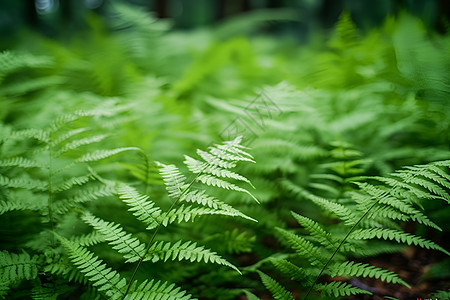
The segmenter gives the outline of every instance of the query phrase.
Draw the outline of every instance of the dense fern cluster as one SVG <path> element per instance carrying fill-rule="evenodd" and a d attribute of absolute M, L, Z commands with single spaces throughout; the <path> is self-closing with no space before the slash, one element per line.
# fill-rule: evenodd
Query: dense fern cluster
<path fill-rule="evenodd" d="M 424 249 L 435 259 L 434 279 L 439 289 L 427 291 L 431 297 L 448 297 L 445 268 L 448 264 L 449 249 L 445 247 L 450 200 L 449 79 L 449 37 L 426 32 L 419 21 L 407 15 L 387 19 L 381 27 L 365 33 L 359 32 L 348 13 L 343 13 L 330 37 L 323 42 L 299 47 L 281 39 L 276 42 L 264 36 L 232 37 L 240 23 L 236 20 L 206 31 L 179 34 L 166 24 L 133 7 L 111 4 L 111 18 L 105 23 L 95 16 L 87 17 L 91 32 L 74 38 L 65 45 L 28 33 L 27 38 L 35 43 L 18 42 L 17 50 L 0 51 L 0 297 L 7 299 L 260 299 L 294 299 L 385 296 L 391 299 L 406 297 L 397 290 L 385 294 L 369 283 L 374 280 L 406 290 L 418 284 L 402 272 L 372 264 L 370 258 L 402 251 L 407 245 Z M 249 23 L 254 27 L 262 26 L 259 20 L 277 19 L 263 14 Z"/>

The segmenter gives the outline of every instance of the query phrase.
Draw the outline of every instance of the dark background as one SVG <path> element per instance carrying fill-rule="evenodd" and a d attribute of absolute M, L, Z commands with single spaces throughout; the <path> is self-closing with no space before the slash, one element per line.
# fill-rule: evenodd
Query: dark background
<path fill-rule="evenodd" d="M 308 37 L 309 33 L 313 31 L 332 28 L 342 11 L 346 10 L 350 11 L 356 24 L 365 31 L 380 24 L 386 16 L 393 15 L 406 11 L 422 19 L 424 23 L 428 28 L 441 33 L 448 31 L 449 25 L 448 21 L 450 13 L 450 1 L 445 0 L 300 0 L 155 0 L 129 0 L 125 2 L 140 6 L 144 10 L 151 12 L 158 18 L 169 18 L 176 29 L 191 29 L 206 26 L 213 26 L 228 18 L 261 9 L 278 9 L 282 8 L 299 17 L 294 21 L 284 20 L 272 23 L 266 27 L 267 31 L 277 34 L 295 34 L 302 38 Z M 0 0 L 0 32 L 4 41 L 25 27 L 42 33 L 50 37 L 61 37 L 86 29 L 85 16 L 93 12 L 108 18 L 111 0 Z"/>

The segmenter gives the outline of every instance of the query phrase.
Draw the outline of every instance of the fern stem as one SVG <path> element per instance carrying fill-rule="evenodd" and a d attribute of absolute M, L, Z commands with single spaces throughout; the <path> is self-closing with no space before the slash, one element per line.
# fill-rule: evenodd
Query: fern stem
<path fill-rule="evenodd" d="M 122 300 L 124 300 L 128 293 L 135 278 L 140 267 L 148 252 L 153 244 L 154 240 L 162 225 L 162 220 L 164 220 L 164 218 L 162 218 L 158 223 L 158 225 L 151 238 L 147 246 L 143 255 L 141 256 L 133 273 Z M 179 200 L 191 187 L 195 182 L 197 179 L 209 165 L 209 164 L 202 169 L 190 183 L 183 191 L 176 201 L 174 201 L 170 207 L 166 212 L 166 217 L 168 214 L 179 201 Z"/>
<path fill-rule="evenodd" d="M 378 204 L 379 200 L 377 200 L 361 217 L 352 227 L 344 238 L 340 243 L 326 263 L 321 270 L 319 274 L 316 278 L 314 282 L 309 289 L 304 299 L 305 300 L 307 299 L 313 288 L 317 283 L 319 279 L 320 278 L 327 267 L 333 259 L 341 247 L 350 235 L 359 223 L 363 220 L 376 204 Z"/>

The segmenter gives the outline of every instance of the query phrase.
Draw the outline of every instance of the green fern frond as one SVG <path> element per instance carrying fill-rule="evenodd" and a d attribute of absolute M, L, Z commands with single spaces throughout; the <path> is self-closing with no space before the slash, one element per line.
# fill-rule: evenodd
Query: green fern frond
<path fill-rule="evenodd" d="M 172 245 L 170 242 L 161 241 L 161 242 L 155 244 L 150 247 L 146 260 L 150 260 L 155 261 L 161 260 L 165 261 L 172 260 L 188 260 L 192 262 L 196 261 L 199 262 L 203 261 L 206 263 L 213 263 L 226 266 L 231 268 L 235 270 L 240 274 L 239 269 L 220 256 L 208 249 L 206 249 L 202 246 L 197 246 L 197 243 L 188 241 L 183 243 L 182 241 L 178 241 Z"/>
<path fill-rule="evenodd" d="M 396 240 L 394 241 L 405 243 L 409 245 L 413 244 L 422 247 L 422 248 L 438 250 L 450 256 L 450 253 L 443 248 L 433 242 L 427 240 L 415 235 L 403 232 L 398 230 L 381 228 L 372 228 L 368 229 L 360 229 L 356 230 L 351 233 L 350 238 L 355 239 L 360 239 L 365 240 L 369 239 L 376 238 L 387 240 Z"/>
<path fill-rule="evenodd" d="M 161 164 L 160 173 L 164 181 L 167 190 L 170 198 L 178 199 L 189 185 L 185 183 L 186 179 L 185 177 L 179 170 L 175 165 L 167 165 Z"/>
<path fill-rule="evenodd" d="M 101 141 L 110 135 L 108 134 L 99 134 L 101 135 L 97 135 L 79 139 L 70 142 L 65 144 L 64 145 L 61 149 L 54 152 L 53 154 L 56 158 L 67 152 L 71 150 L 74 150 L 82 146 L 89 145 Z"/>
<path fill-rule="evenodd" d="M 69 130 L 64 132 L 56 137 L 52 135 L 52 139 L 49 143 L 50 146 L 54 148 L 60 144 L 62 144 L 72 137 L 78 134 L 85 132 L 89 130 L 88 128 L 76 128 L 78 129 Z"/>
<path fill-rule="evenodd" d="M 134 237 L 129 233 L 125 232 L 123 228 L 118 224 L 111 222 L 107 222 L 101 219 L 96 217 L 91 214 L 86 212 L 82 217 L 83 221 L 90 225 L 104 236 L 104 237 L 113 248 L 123 255 L 127 262 L 134 262 L 139 260 L 144 255 L 145 249 L 145 245 L 141 243 L 138 239 Z"/>
<path fill-rule="evenodd" d="M 220 210 L 221 212 L 217 214 L 232 216 L 237 216 L 256 222 L 258 221 L 244 214 L 238 210 L 227 204 L 222 202 L 215 198 L 211 196 L 207 195 L 205 191 L 192 190 L 180 196 L 179 202 L 187 202 L 196 203 L 216 210 Z"/>
<path fill-rule="evenodd" d="M 92 253 L 86 249 L 62 237 L 57 236 L 61 243 L 67 250 L 70 258 L 72 262 L 87 279 L 100 291 L 105 293 L 111 299 L 120 299 L 125 295 L 124 290 L 126 286 L 126 280 L 123 278 L 115 271 L 110 268 L 99 259 Z"/>
<path fill-rule="evenodd" d="M 380 203 L 396 209 L 400 212 L 393 211 L 390 213 L 385 214 L 381 217 L 388 217 L 388 218 L 404 220 L 405 221 L 410 219 L 417 222 L 437 229 L 442 230 L 438 225 L 433 222 L 426 216 L 418 210 L 411 205 L 407 199 L 399 199 L 393 196 L 390 190 L 386 190 L 367 183 L 356 183 L 360 189 L 370 195 L 368 199 L 366 196 L 360 193 L 351 193 L 353 199 L 361 204 L 366 201 L 366 205 L 365 210 L 372 206 L 374 201 L 378 201 Z M 373 214 L 375 212 L 370 212 Z"/>
<path fill-rule="evenodd" d="M 30 190 L 43 191 L 47 190 L 47 182 L 36 179 L 26 178 L 28 177 L 18 178 L 9 178 L 5 176 L 0 175 L 0 186 L 2 186 L 10 188 L 20 188 Z"/>
<path fill-rule="evenodd" d="M 293 249 L 297 252 L 297 254 L 308 259 L 313 265 L 322 265 L 326 263 L 326 259 L 324 254 L 319 247 L 315 246 L 310 242 L 303 238 L 291 232 L 281 228 L 275 228 L 278 232 L 283 238 L 285 243 L 286 243 Z"/>
<path fill-rule="evenodd" d="M 335 245 L 334 244 L 331 239 L 331 235 L 327 232 L 316 222 L 310 219 L 300 215 L 293 212 L 291 212 L 291 213 L 298 223 L 306 229 L 311 235 L 311 236 L 315 237 L 317 241 L 326 247 L 332 247 Z"/>
<path fill-rule="evenodd" d="M 42 164 L 34 160 L 22 157 L 12 157 L 12 158 L 0 160 L 0 167 L 11 167 L 30 168 L 42 168 L 43 166 Z"/>
<path fill-rule="evenodd" d="M 294 300 L 294 299 L 291 293 L 289 292 L 276 281 L 269 276 L 264 273 L 260 271 L 257 271 L 265 287 L 270 291 L 274 298 L 274 299 L 281 300 Z"/>
<path fill-rule="evenodd" d="M 332 214 L 335 215 L 344 221 L 346 225 L 352 225 L 359 221 L 359 217 L 353 211 L 343 205 L 331 201 L 324 198 L 319 197 L 313 194 L 306 194 L 305 197 L 321 207 L 322 208 Z"/>
<path fill-rule="evenodd" d="M 140 151 L 142 150 L 136 147 L 122 147 L 124 148 L 119 148 L 107 150 L 97 150 L 91 153 L 89 153 L 85 154 L 76 160 L 78 162 L 92 162 L 102 160 L 126 151 Z"/>
<path fill-rule="evenodd" d="M 336 297 L 348 296 L 352 295 L 363 294 L 372 295 L 372 293 L 366 290 L 356 287 L 344 282 L 333 281 L 333 282 L 325 284 L 318 284 L 314 287 L 318 290 L 322 292 L 322 295 Z"/>
<path fill-rule="evenodd" d="M 180 287 L 175 287 L 175 285 L 164 282 L 152 280 L 150 281 L 144 280 L 139 286 L 135 287 L 131 290 L 134 290 L 126 296 L 125 300 L 157 300 L 161 299 L 170 300 L 181 300 L 196 299 L 191 297 L 186 291 L 180 290 Z"/>
<path fill-rule="evenodd" d="M 393 272 L 367 264 L 351 262 L 350 260 L 345 262 L 332 265 L 328 269 L 332 277 L 341 276 L 349 278 L 354 276 L 361 277 L 359 276 L 366 277 L 375 278 L 390 283 L 401 284 L 410 287 L 409 285 L 396 274 Z"/>
<path fill-rule="evenodd" d="M 259 200 L 255 197 L 247 190 L 240 187 L 236 185 L 220 179 L 214 176 L 205 174 L 203 174 L 197 177 L 197 181 L 199 181 L 207 185 L 219 187 L 223 189 L 232 190 L 246 193 L 252 197 L 259 204 Z"/>
<path fill-rule="evenodd" d="M 105 237 L 97 231 L 90 232 L 92 233 L 76 236 L 70 239 L 72 242 L 81 246 L 86 247 L 92 246 L 103 242 L 105 241 Z"/>
<path fill-rule="evenodd" d="M 154 202 L 150 201 L 148 196 L 139 194 L 135 189 L 123 183 L 118 185 L 117 191 L 121 200 L 131 207 L 129 209 L 137 219 L 141 221 L 148 226 L 148 229 L 156 228 L 159 224 L 158 221 L 159 217 L 162 213 L 160 208 L 155 206 Z"/>
<path fill-rule="evenodd" d="M 3 139 L 11 139 L 20 140 L 33 138 L 34 139 L 47 143 L 50 141 L 50 136 L 48 132 L 43 130 L 33 128 L 31 129 L 26 129 L 15 131 L 10 132 L 8 136 L 3 137 Z"/>
<path fill-rule="evenodd" d="M 19 254 L 13 253 L 6 251 L 0 251 L 0 282 L 9 282 L 11 283 L 20 281 L 24 279 L 29 280 L 36 278 L 38 274 L 38 270 L 39 266 L 38 256 L 34 256 L 32 257 L 26 252 Z"/>
<path fill-rule="evenodd" d="M 277 270 L 278 270 L 284 275 L 288 277 L 292 280 L 297 281 L 303 284 L 304 285 L 309 285 L 313 283 L 311 279 L 312 275 L 307 271 L 305 269 L 301 268 L 290 262 L 285 259 L 281 259 L 274 258 L 270 259 L 270 261 L 274 266 Z"/>
<path fill-rule="evenodd" d="M 166 226 L 175 222 L 179 223 L 183 222 L 194 221 L 195 217 L 206 215 L 215 215 L 236 216 L 242 216 L 242 213 L 235 215 L 233 211 L 230 211 L 218 209 L 214 209 L 206 207 L 196 207 L 188 205 L 188 206 L 181 205 L 177 208 L 169 211 L 164 215 L 158 218 L 162 226 Z M 150 226 L 147 228 L 150 229 Z"/>
<path fill-rule="evenodd" d="M 83 175 L 85 176 L 72 177 L 69 179 L 57 185 L 53 188 L 53 191 L 58 192 L 66 191 L 71 189 L 74 186 L 82 186 L 84 185 L 92 179 L 92 175 Z"/>
<path fill-rule="evenodd" d="M 242 181 L 251 184 L 251 182 L 245 177 L 229 170 L 225 169 L 215 166 L 211 166 L 208 164 L 195 159 L 185 155 L 185 160 L 184 162 L 187 166 L 190 171 L 196 174 L 199 173 L 204 173 L 211 174 L 215 176 L 220 177 Z"/>

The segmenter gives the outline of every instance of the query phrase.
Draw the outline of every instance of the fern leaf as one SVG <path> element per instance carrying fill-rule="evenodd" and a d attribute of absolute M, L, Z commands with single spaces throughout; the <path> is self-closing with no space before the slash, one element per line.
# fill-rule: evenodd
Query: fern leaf
<path fill-rule="evenodd" d="M 20 130 L 11 132 L 7 138 L 10 139 L 24 139 L 33 138 L 35 139 L 46 143 L 50 141 L 49 133 L 47 131 L 36 129 L 23 129 L 25 130 Z"/>
<path fill-rule="evenodd" d="M 223 189 L 232 190 L 246 193 L 252 197 L 257 203 L 260 203 L 258 199 L 253 196 L 249 191 L 229 182 L 225 181 L 213 176 L 205 174 L 203 174 L 197 177 L 197 181 L 199 181 L 207 185 L 219 187 Z"/>
<path fill-rule="evenodd" d="M 217 166 L 221 168 L 229 169 L 233 168 L 238 164 L 234 161 L 228 161 L 217 157 L 207 152 L 201 150 L 197 150 L 197 154 L 208 164 L 213 166 Z"/>
<path fill-rule="evenodd" d="M 81 133 L 88 131 L 88 128 L 78 128 L 76 129 L 75 129 L 67 131 L 55 138 L 49 143 L 51 147 L 55 147 L 60 144 L 64 142 L 74 136 Z"/>
<path fill-rule="evenodd" d="M 137 219 L 141 221 L 146 224 L 148 229 L 156 228 L 160 222 L 157 221 L 162 212 L 160 208 L 156 207 L 155 206 L 154 202 L 150 201 L 148 196 L 139 194 L 135 189 L 125 184 L 119 184 L 117 191 L 121 200 L 131 207 L 129 209 Z"/>
<path fill-rule="evenodd" d="M 91 153 L 88 153 L 84 155 L 76 160 L 78 162 L 89 162 L 98 161 L 118 154 L 123 152 L 130 151 L 141 151 L 139 148 L 135 147 L 122 147 L 124 148 L 119 148 L 107 150 L 97 150 Z"/>
<path fill-rule="evenodd" d="M 333 281 L 333 282 L 326 284 L 317 284 L 315 287 L 316 289 L 321 291 L 322 295 L 335 297 L 350 296 L 350 295 L 363 294 L 372 295 L 372 293 L 363 289 L 358 288 L 344 282 Z"/>
<path fill-rule="evenodd" d="M 28 253 L 25 252 L 20 254 L 12 253 L 5 251 L 0 251 L 0 282 L 15 282 L 20 281 L 24 279 L 29 280 L 36 278 L 38 274 L 38 257 L 36 256 L 31 257 Z"/>
<path fill-rule="evenodd" d="M 301 226 L 305 227 L 305 229 L 309 231 L 312 236 L 316 238 L 318 242 L 327 247 L 333 247 L 334 245 L 331 240 L 331 238 L 330 234 L 325 231 L 318 223 L 310 219 L 300 215 L 293 212 L 291 212 L 291 213 L 296 220 Z"/>
<path fill-rule="evenodd" d="M 187 242 L 178 241 L 173 245 L 169 242 L 162 241 L 151 246 L 148 253 L 148 260 L 157 261 L 160 259 L 164 261 L 171 260 L 188 260 L 192 262 L 196 261 L 199 262 L 203 261 L 206 263 L 213 263 L 226 266 L 231 268 L 235 270 L 240 274 L 239 269 L 217 254 L 217 253 L 198 245 L 194 242 L 187 241 Z"/>
<path fill-rule="evenodd" d="M 398 275 L 393 272 L 367 264 L 351 262 L 352 261 L 346 261 L 346 262 L 335 264 L 329 267 L 330 274 L 332 277 L 339 276 L 347 277 L 347 278 L 355 276 L 360 277 L 360 276 L 374 278 L 378 279 L 379 278 L 383 281 L 390 283 L 401 284 L 410 287 L 406 282 L 401 279 Z"/>
<path fill-rule="evenodd" d="M 450 256 L 450 253 L 435 243 L 414 235 L 400 231 L 392 229 L 376 228 L 371 228 L 369 229 L 359 229 L 354 231 L 350 236 L 353 239 L 371 239 L 376 237 L 380 239 L 391 240 L 395 240 L 399 242 L 405 243 L 409 245 L 413 244 L 422 248 L 438 250 Z"/>
<path fill-rule="evenodd" d="M 188 202 L 200 204 L 204 206 L 215 209 L 220 210 L 222 215 L 237 216 L 256 222 L 258 221 L 244 214 L 238 210 L 227 204 L 222 202 L 211 196 L 207 195 L 205 191 L 192 190 L 187 193 L 183 194 L 180 198 L 180 202 Z"/>
<path fill-rule="evenodd" d="M 167 190 L 171 198 L 177 199 L 181 196 L 184 191 L 188 186 L 185 182 L 186 180 L 185 176 L 183 175 L 175 165 L 165 165 L 161 164 L 162 168 L 160 169 L 160 173 L 164 181 Z"/>
<path fill-rule="evenodd" d="M 214 209 L 206 207 L 200 207 L 186 206 L 182 205 L 176 209 L 169 210 L 164 216 L 159 217 L 158 219 L 162 226 L 166 226 L 175 222 L 179 223 L 184 222 L 193 221 L 196 217 L 204 215 L 214 215 L 237 216 L 241 216 L 242 218 L 242 213 L 237 213 L 236 215 L 234 211 L 223 210 L 221 209 Z M 151 229 L 150 225 L 147 229 Z"/>
<path fill-rule="evenodd" d="M 326 263 L 326 259 L 325 257 L 318 247 L 314 246 L 312 243 L 301 237 L 293 233 L 281 228 L 275 228 L 281 235 L 284 239 L 287 244 L 296 251 L 299 255 L 308 259 L 312 264 L 317 265 L 322 265 Z"/>
<path fill-rule="evenodd" d="M 260 271 L 257 271 L 260 277 L 262 282 L 266 288 L 270 291 L 274 298 L 274 299 L 281 300 L 294 300 L 294 299 L 291 293 L 289 292 L 276 281 L 269 276 L 264 273 Z"/>
<path fill-rule="evenodd" d="M 121 299 L 124 295 L 124 289 L 126 286 L 126 280 L 120 276 L 117 272 L 106 266 L 106 264 L 92 253 L 86 249 L 62 237 L 57 236 L 63 246 L 66 248 L 69 253 L 69 257 L 73 263 L 98 290 L 103 292 L 111 299 Z"/>
<path fill-rule="evenodd" d="M 183 300 L 194 299 L 184 291 L 180 290 L 180 288 L 175 286 L 174 284 L 170 284 L 166 282 L 156 281 L 153 280 L 149 281 L 146 280 L 138 286 L 133 288 L 134 291 L 127 295 L 125 299 L 130 300 L 158 300 L 162 299 L 167 300 Z"/>
<path fill-rule="evenodd" d="M 44 166 L 40 163 L 36 161 L 22 157 L 14 157 L 8 159 L 0 160 L 0 167 L 12 167 L 29 168 L 33 168 L 37 167 L 40 168 Z"/>
<path fill-rule="evenodd" d="M 270 261 L 275 267 L 278 270 L 283 274 L 293 280 L 309 285 L 313 283 L 311 279 L 309 278 L 313 278 L 311 274 L 305 270 L 284 259 L 271 258 Z"/>
<path fill-rule="evenodd" d="M 76 185 L 81 186 L 85 184 L 91 180 L 93 176 L 89 175 L 85 175 L 85 176 L 72 177 L 69 179 L 61 183 L 54 187 L 54 191 L 59 192 L 70 190 L 72 187 Z"/>
<path fill-rule="evenodd" d="M 105 241 L 105 239 L 103 235 L 96 231 L 84 235 L 76 236 L 70 239 L 72 242 L 81 246 L 86 247 L 92 246 L 101 243 Z"/>
<path fill-rule="evenodd" d="M 330 201 L 324 198 L 319 197 L 312 194 L 307 194 L 305 197 L 321 207 L 322 208 L 331 213 L 337 216 L 341 219 L 344 220 L 346 225 L 352 225 L 358 222 L 359 218 L 355 213 L 346 207 L 340 204 L 333 202 Z"/>
<path fill-rule="evenodd" d="M 71 150 L 74 150 L 82 146 L 89 145 L 101 141 L 110 135 L 106 134 L 99 134 L 101 135 L 97 135 L 76 140 L 73 141 L 66 144 L 59 150 L 54 152 L 53 155 L 56 157 L 61 156 L 62 154 Z"/>
<path fill-rule="evenodd" d="M 206 173 L 211 174 L 218 177 L 233 179 L 245 182 L 251 184 L 251 182 L 245 177 L 229 170 L 220 168 L 216 166 L 211 166 L 208 164 L 195 159 L 185 155 L 185 159 L 184 163 L 187 165 L 189 170 L 195 174 L 200 173 Z"/>
<path fill-rule="evenodd" d="M 139 260 L 144 255 L 145 249 L 145 245 L 140 242 L 137 238 L 132 237 L 132 234 L 126 233 L 121 226 L 112 222 L 107 222 L 90 214 L 86 212 L 82 217 L 85 222 L 93 227 L 104 236 L 104 237 L 112 247 L 120 253 L 124 255 L 126 262 L 134 262 Z"/>
<path fill-rule="evenodd" d="M 11 188 L 21 188 L 29 190 L 45 191 L 47 188 L 47 182 L 41 181 L 41 180 L 26 178 L 27 177 L 19 178 L 13 178 L 13 179 L 0 175 L 0 186 L 3 186 Z"/>

